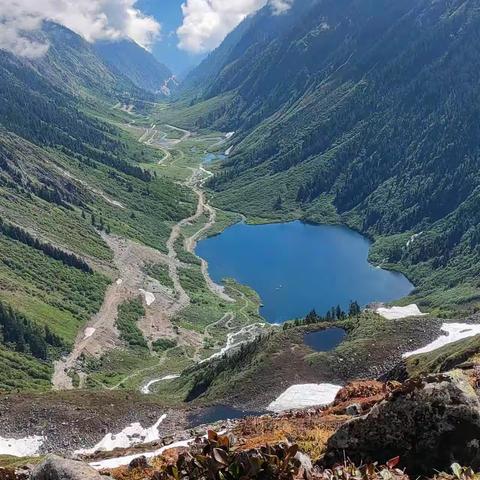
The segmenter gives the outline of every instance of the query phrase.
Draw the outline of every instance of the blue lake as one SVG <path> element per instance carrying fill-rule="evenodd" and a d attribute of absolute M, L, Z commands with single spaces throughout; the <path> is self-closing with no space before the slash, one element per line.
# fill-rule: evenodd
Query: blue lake
<path fill-rule="evenodd" d="M 226 278 L 233 278 L 240 283 L 250 286 L 259 293 L 263 304 L 260 312 L 269 322 L 280 323 L 293 318 L 303 317 L 314 307 L 321 315 L 337 303 L 347 310 L 351 300 L 356 300 L 363 306 L 373 301 L 388 302 L 401 298 L 413 291 L 413 285 L 401 274 L 380 269 L 368 264 L 369 240 L 348 228 L 337 226 L 317 226 L 296 221 L 282 224 L 256 225 L 236 224 L 219 235 L 200 241 L 196 253 L 209 262 L 209 271 L 213 280 L 219 283 Z"/>

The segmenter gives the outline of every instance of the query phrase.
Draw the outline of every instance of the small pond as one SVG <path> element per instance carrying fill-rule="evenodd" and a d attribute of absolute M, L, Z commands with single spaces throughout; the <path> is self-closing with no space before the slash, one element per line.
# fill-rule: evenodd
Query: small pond
<path fill-rule="evenodd" d="M 263 415 L 264 412 L 246 411 L 223 405 L 218 405 L 214 406 L 208 407 L 201 412 L 190 414 L 188 418 L 190 429 L 200 425 L 205 425 L 212 424 L 219 421 L 230 419 L 232 420 L 239 419 L 251 416 L 256 416 Z"/>
<path fill-rule="evenodd" d="M 304 343 L 308 346 L 314 350 L 318 352 L 325 352 L 330 351 L 334 349 L 343 341 L 346 336 L 345 330 L 336 327 L 332 327 L 327 329 L 318 331 L 305 334 L 304 339 Z"/>

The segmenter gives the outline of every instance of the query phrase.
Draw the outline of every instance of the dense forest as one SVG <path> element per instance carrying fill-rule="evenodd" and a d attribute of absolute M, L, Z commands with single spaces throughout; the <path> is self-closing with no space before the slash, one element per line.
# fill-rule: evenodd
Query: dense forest
<path fill-rule="evenodd" d="M 47 55 L 37 60 L 27 61 L 0 49 L 0 124 L 6 129 L 38 145 L 55 148 L 72 155 L 85 162 L 98 162 L 112 167 L 120 171 L 146 181 L 152 179 L 148 172 L 126 160 L 128 152 L 127 145 L 119 138 L 118 133 L 112 126 L 87 114 L 84 102 L 79 102 L 78 94 L 89 95 L 88 102 L 94 105 L 102 98 L 110 102 L 115 102 L 118 97 L 127 103 L 126 97 L 134 97 L 143 101 L 153 100 L 152 96 L 141 90 L 118 72 L 112 73 L 96 54 L 92 46 L 80 37 L 64 27 L 47 22 L 40 34 L 51 46 Z"/>
<path fill-rule="evenodd" d="M 62 261 L 65 265 L 76 268 L 87 273 L 93 273 L 93 271 L 89 265 L 81 258 L 73 254 L 64 251 L 52 245 L 39 240 L 23 229 L 10 224 L 0 217 L 0 235 L 5 235 L 12 239 L 20 242 L 37 250 L 41 251 L 46 255 L 56 260 Z"/>
<path fill-rule="evenodd" d="M 13 310 L 12 308 L 0 302 L 0 340 L 2 344 L 20 353 L 27 353 L 41 360 L 47 360 L 50 358 L 49 353 L 49 347 L 60 348 L 64 346 L 60 338 L 50 331 L 48 326 L 41 327 L 32 322 Z"/>

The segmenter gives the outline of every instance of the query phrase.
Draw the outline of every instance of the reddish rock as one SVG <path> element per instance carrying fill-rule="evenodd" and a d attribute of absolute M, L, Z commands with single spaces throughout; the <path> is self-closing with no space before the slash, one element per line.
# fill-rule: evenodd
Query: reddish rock
<path fill-rule="evenodd" d="M 338 405 L 347 402 L 352 402 L 362 398 L 366 399 L 375 396 L 385 394 L 386 390 L 386 387 L 384 383 L 377 381 L 369 381 L 367 380 L 363 381 L 355 381 L 348 384 L 339 391 L 334 401 L 334 405 Z"/>
<path fill-rule="evenodd" d="M 367 380 L 360 380 L 349 383 L 339 391 L 334 402 L 333 406 L 328 409 L 328 412 L 334 414 L 349 414 L 350 408 L 354 404 L 360 415 L 366 413 L 375 405 L 386 398 L 401 385 L 396 382 L 389 382 L 385 383 L 377 381 Z"/>
<path fill-rule="evenodd" d="M 470 466 L 476 471 L 480 466 L 480 400 L 468 377 L 460 370 L 410 380 L 387 395 L 386 399 L 374 406 L 367 415 L 355 418 L 345 423 L 329 439 L 325 459 L 327 466 L 343 462 L 344 457 L 358 463 L 378 462 L 382 464 L 395 457 L 399 456 L 401 468 L 414 475 L 430 475 L 437 471 L 447 471 L 453 463 Z"/>

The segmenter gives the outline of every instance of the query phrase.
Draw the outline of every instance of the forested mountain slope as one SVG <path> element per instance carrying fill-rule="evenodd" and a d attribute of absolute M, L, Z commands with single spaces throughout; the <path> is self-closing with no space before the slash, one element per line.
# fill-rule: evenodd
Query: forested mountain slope
<path fill-rule="evenodd" d="M 44 21 L 42 29 L 31 34 L 35 40 L 49 46 L 46 54 L 38 58 L 30 60 L 23 58 L 15 57 L 15 61 L 33 69 L 41 76 L 57 87 L 75 95 L 94 101 L 99 98 L 109 100 L 116 97 L 125 98 L 136 97 L 145 98 L 149 95 L 137 87 L 128 78 L 117 71 L 113 70 L 95 50 L 94 46 L 72 31 L 58 24 Z"/>
<path fill-rule="evenodd" d="M 35 34 L 39 41 L 48 43 L 49 48 L 45 56 L 32 60 L 24 59 L 0 50 L 0 123 L 6 128 L 32 141 L 47 145 L 61 145 L 66 148 L 79 148 L 81 142 L 86 149 L 87 142 L 97 150 L 103 150 L 114 153 L 119 147 L 109 131 L 109 127 L 87 116 L 86 108 L 94 107 L 104 101 L 111 103 L 120 100 L 127 102 L 131 97 L 151 99 L 147 93 L 138 89 L 126 78 L 112 72 L 86 41 L 68 29 L 52 23 L 46 23 L 43 29 Z"/>
<path fill-rule="evenodd" d="M 131 40 L 123 40 L 114 42 L 103 41 L 95 43 L 94 47 L 96 51 L 104 61 L 114 69 L 132 81 L 138 87 L 150 92 L 156 93 L 161 92 L 167 81 L 171 78 L 173 74 L 165 65 L 161 63 L 149 52 Z"/>
<path fill-rule="evenodd" d="M 377 239 L 372 256 L 378 263 L 399 265 L 416 283 L 423 299 L 428 295 L 430 304 L 441 305 L 446 297 L 437 295 L 439 290 L 447 292 L 448 302 L 455 303 L 478 299 L 476 276 L 480 273 L 478 200 L 479 182 L 480 55 L 477 48 L 480 38 L 480 8 L 477 1 L 413 0 L 394 2 L 383 0 L 320 0 L 309 4 L 299 2 L 285 15 L 273 16 L 265 9 L 242 25 L 211 58 L 221 57 L 221 67 L 216 66 L 215 80 L 210 86 L 197 82 L 200 99 L 207 105 L 216 105 L 212 98 L 228 96 L 232 101 L 198 118 L 197 125 L 209 123 L 226 130 L 236 130 L 233 152 L 211 183 L 217 204 L 253 216 L 269 218 L 303 218 L 314 221 L 345 222 Z M 265 22 L 272 26 L 273 33 L 262 35 L 259 26 Z M 198 78 L 208 63 L 191 75 Z M 414 233 L 421 234 L 408 242 Z"/>
<path fill-rule="evenodd" d="M 112 252 L 101 234 L 110 232 L 165 251 L 172 224 L 189 215 L 193 206 L 188 190 L 149 171 L 149 164 L 157 164 L 164 153 L 142 146 L 133 135 L 116 127 L 131 121 L 129 114 L 115 107 L 133 98 L 147 104 L 153 97 L 107 66 L 90 45 L 74 33 L 58 25 L 46 23 L 42 31 L 35 34 L 40 39 L 48 41 L 49 49 L 45 56 L 30 61 L 0 50 L 0 389 L 50 389 L 53 360 L 70 350 L 79 330 L 101 308 L 107 287 L 117 276 Z"/>

